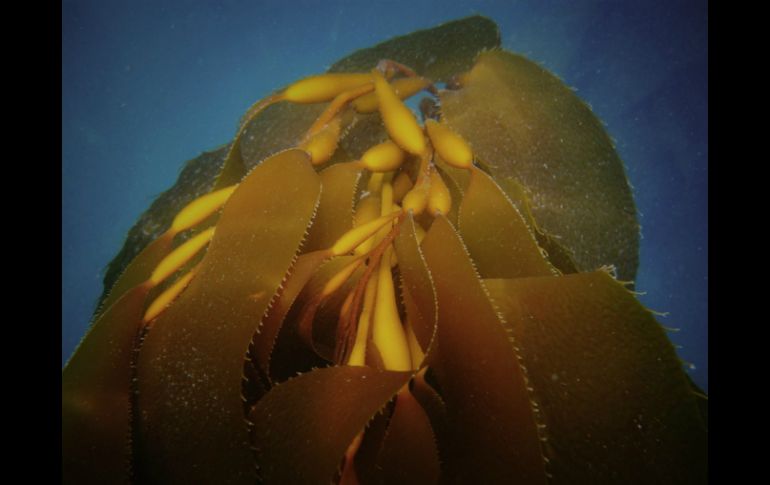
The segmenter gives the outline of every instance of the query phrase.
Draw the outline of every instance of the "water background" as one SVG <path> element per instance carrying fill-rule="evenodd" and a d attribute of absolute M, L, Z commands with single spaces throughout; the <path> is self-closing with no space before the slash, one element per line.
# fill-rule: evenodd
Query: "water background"
<path fill-rule="evenodd" d="M 324 71 L 336 60 L 362 47 L 478 12 L 493 19 L 500 25 L 503 47 L 541 63 L 574 88 L 606 125 L 624 162 L 634 193 L 642 226 L 641 261 L 636 282 L 641 301 L 653 310 L 669 313 L 660 323 L 681 330 L 670 334 L 695 381 L 708 391 L 708 199 L 707 1 L 540 0 L 526 1 L 436 1 L 274 0 L 172 1 L 62 0 L 62 366 L 86 331 L 101 289 L 105 266 L 118 252 L 130 227 L 156 196 L 173 185 L 184 162 L 233 138 L 239 117 L 257 99 L 299 78 Z"/>

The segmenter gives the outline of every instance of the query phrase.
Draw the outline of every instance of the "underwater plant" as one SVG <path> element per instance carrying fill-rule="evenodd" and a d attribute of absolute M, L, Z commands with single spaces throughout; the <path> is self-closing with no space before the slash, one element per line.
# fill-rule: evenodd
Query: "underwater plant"
<path fill-rule="evenodd" d="M 663 328 L 636 299 L 631 286 L 638 262 L 638 221 L 624 167 L 599 119 L 561 80 L 526 58 L 501 49 L 497 25 L 484 17 L 470 17 L 362 49 L 333 65 L 327 73 L 302 79 L 254 104 L 244 116 L 231 143 L 188 163 L 177 185 L 159 198 L 134 229 L 106 275 L 104 295 L 88 332 L 62 373 L 63 479 L 66 483 L 118 482 L 155 483 L 706 483 L 707 400 L 688 378 Z M 403 101 L 423 91 L 429 95 L 419 102 L 421 121 Z"/>

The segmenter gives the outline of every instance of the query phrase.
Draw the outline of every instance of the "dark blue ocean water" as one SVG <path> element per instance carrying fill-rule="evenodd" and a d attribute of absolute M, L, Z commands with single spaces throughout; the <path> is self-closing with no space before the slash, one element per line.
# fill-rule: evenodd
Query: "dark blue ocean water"
<path fill-rule="evenodd" d="M 62 0 L 62 40 L 62 365 L 84 334 L 100 292 L 104 268 L 121 247 L 128 230 L 156 196 L 173 184 L 184 161 L 232 139 L 239 117 L 254 100 L 301 77 L 321 72 L 342 56 L 395 36 L 475 13 L 486 15 L 499 23 L 504 47 L 541 63 L 575 89 L 605 123 L 628 170 L 642 225 L 641 262 L 636 282 L 642 303 L 669 316 L 659 318 L 664 325 L 681 329 L 671 335 L 696 382 L 708 390 L 708 196 L 707 1 L 538 0 L 526 1 L 432 1 L 276 0 L 170 1 Z"/>

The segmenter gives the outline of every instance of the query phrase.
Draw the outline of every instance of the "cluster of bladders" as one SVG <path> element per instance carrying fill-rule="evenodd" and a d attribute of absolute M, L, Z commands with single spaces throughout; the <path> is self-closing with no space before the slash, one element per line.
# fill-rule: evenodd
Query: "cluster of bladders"
<path fill-rule="evenodd" d="M 366 366 L 367 345 L 373 346 L 384 369 L 395 371 L 413 371 L 420 368 L 425 355 L 408 320 L 401 322 L 392 272 L 397 264 L 393 243 L 399 229 L 399 223 L 410 211 L 413 216 L 448 214 L 452 204 L 450 192 L 435 167 L 434 156 L 439 156 L 448 166 L 475 172 L 474 156 L 467 142 L 443 122 L 426 119 L 423 127 L 403 101 L 424 89 L 435 94 L 434 84 L 395 61 L 383 61 L 369 73 L 333 73 L 314 76 L 296 82 L 281 92 L 258 102 L 250 108 L 230 150 L 231 154 L 248 123 L 268 106 L 283 101 L 300 104 L 330 103 L 308 130 L 299 147 L 307 152 L 314 167 L 328 162 L 337 148 L 342 131 L 342 116 L 345 109 L 354 109 L 359 113 L 372 113 L 378 109 L 389 139 L 368 149 L 354 164 L 371 172 L 367 189 L 356 205 L 353 228 L 342 235 L 325 252 L 326 259 L 353 254 L 352 261 L 331 277 L 303 310 L 299 328 L 301 336 L 312 346 L 312 321 L 319 306 L 342 288 L 360 268 L 364 271 L 341 305 L 334 360 L 337 365 Z M 162 259 L 145 283 L 147 291 L 160 285 L 191 262 L 211 241 L 216 231 L 216 224 L 184 242 Z M 163 237 L 169 239 L 200 224 L 221 209 L 239 185 L 235 184 L 212 192 L 195 199 L 180 211 Z M 154 298 L 144 313 L 143 322 L 147 327 L 185 290 L 200 266 L 199 262 Z M 351 473 L 350 464 L 361 441 L 363 431 L 351 444 L 346 454 L 343 474 Z M 406 385 L 397 396 L 397 402 L 413 398 Z M 409 162 L 418 162 L 415 178 L 405 168 Z M 417 223 L 415 227 L 418 243 L 422 240 L 425 230 Z M 414 376 L 422 381 L 427 367 Z"/>

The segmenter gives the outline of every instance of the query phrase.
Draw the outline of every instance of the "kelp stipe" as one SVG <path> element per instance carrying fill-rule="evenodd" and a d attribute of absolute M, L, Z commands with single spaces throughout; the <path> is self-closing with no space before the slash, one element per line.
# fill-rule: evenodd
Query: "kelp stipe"
<path fill-rule="evenodd" d="M 488 19 L 473 16 L 355 52 L 323 74 L 301 80 L 254 104 L 244 115 L 232 143 L 208 157 L 208 179 L 176 187 L 184 203 L 151 211 L 156 239 L 135 245 L 114 260 L 104 299 L 91 328 L 63 373 L 63 457 L 65 482 L 262 483 L 706 483 L 705 402 L 688 379 L 663 329 L 622 281 L 633 280 L 637 265 L 638 223 L 623 166 L 599 120 L 561 81 L 529 60 L 500 49 L 498 28 Z M 421 121 L 403 102 L 424 89 Z"/>

